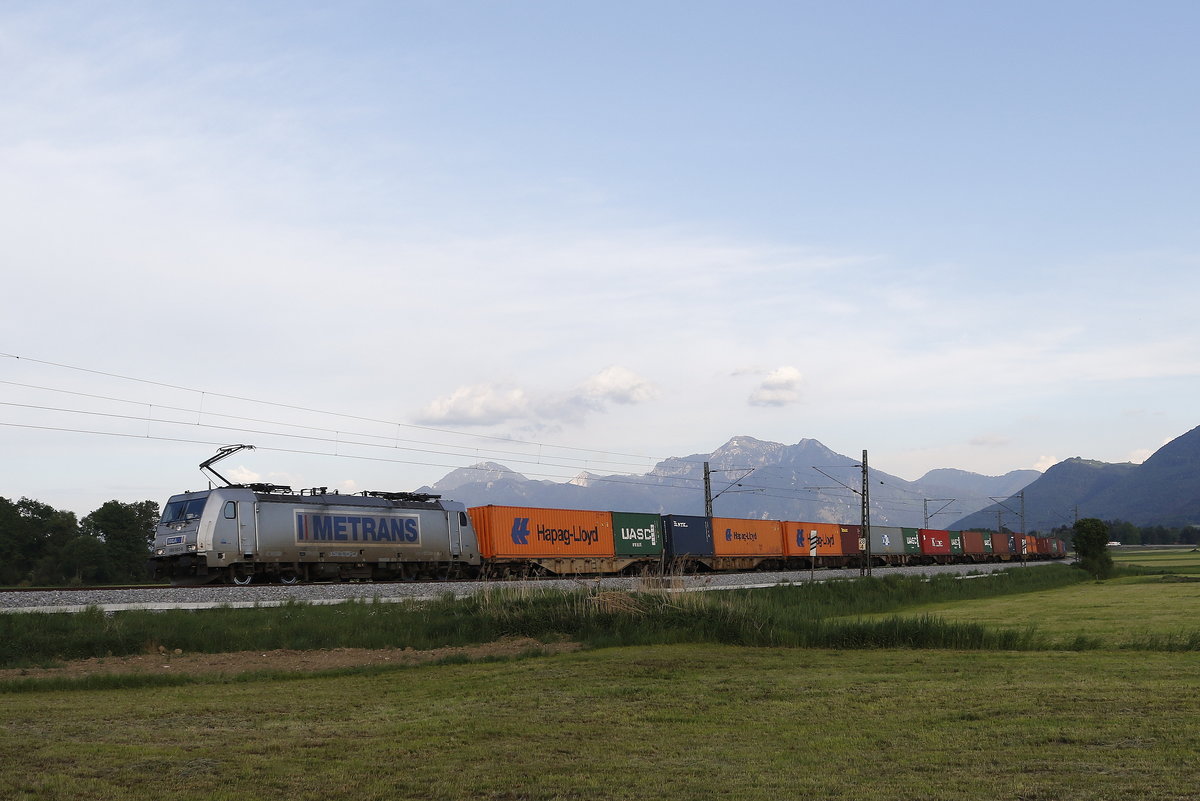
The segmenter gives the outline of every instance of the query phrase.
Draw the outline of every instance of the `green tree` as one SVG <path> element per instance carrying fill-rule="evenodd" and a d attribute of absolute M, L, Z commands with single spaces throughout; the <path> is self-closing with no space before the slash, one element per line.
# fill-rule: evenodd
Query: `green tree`
<path fill-rule="evenodd" d="M 159 516 L 159 506 L 154 500 L 128 504 L 113 499 L 86 516 L 81 523 L 82 534 L 102 543 L 103 564 L 101 571 L 93 571 L 102 581 L 136 581 L 146 578 L 146 564 L 153 540 L 155 526 Z M 93 549 L 81 549 L 76 553 L 87 553 Z M 81 575 L 77 568 L 75 575 Z"/>
<path fill-rule="evenodd" d="M 1113 565 L 1111 556 L 1106 549 L 1109 538 L 1109 532 L 1107 524 L 1097 518 L 1086 518 L 1076 521 L 1073 530 L 1072 546 L 1078 557 L 1079 566 L 1100 580 L 1112 575 Z"/>

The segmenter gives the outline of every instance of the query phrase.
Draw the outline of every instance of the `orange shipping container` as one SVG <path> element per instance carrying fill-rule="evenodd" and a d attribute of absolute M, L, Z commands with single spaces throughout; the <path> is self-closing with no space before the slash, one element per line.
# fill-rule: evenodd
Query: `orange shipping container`
<path fill-rule="evenodd" d="M 714 554 L 718 556 L 781 556 L 783 552 L 783 523 L 778 521 L 723 518 L 712 518 Z"/>
<path fill-rule="evenodd" d="M 515 559 L 557 557 L 561 558 L 596 557 L 614 557 L 614 545 L 612 521 L 610 512 L 562 510 L 488 505 L 467 510 L 479 538 L 481 556 L 488 558 Z"/>
<path fill-rule="evenodd" d="M 836 556 L 842 554 L 840 539 L 840 526 L 836 524 L 800 522 L 789 521 L 783 524 L 785 552 L 788 557 L 797 557 L 810 556 L 811 546 L 815 543 L 817 556 Z"/>

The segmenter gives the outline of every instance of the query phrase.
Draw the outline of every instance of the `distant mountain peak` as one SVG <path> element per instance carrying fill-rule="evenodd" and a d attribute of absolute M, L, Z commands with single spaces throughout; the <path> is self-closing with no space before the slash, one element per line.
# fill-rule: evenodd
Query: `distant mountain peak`
<path fill-rule="evenodd" d="M 433 490 L 443 493 L 451 493 L 465 485 L 480 483 L 490 483 L 506 479 L 510 481 L 529 481 L 526 477 L 501 464 L 489 461 L 477 463 L 471 466 L 453 470 L 432 486 Z"/>

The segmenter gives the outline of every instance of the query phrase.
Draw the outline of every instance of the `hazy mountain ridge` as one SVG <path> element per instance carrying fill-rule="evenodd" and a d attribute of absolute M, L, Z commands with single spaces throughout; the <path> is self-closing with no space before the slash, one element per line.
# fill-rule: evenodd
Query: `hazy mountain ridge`
<path fill-rule="evenodd" d="M 1200 426 L 1165 444 L 1141 465 L 1130 463 L 1106 463 L 1077 457 L 1063 461 L 1047 470 L 1045 474 L 1024 489 L 1026 530 L 1045 532 L 1059 526 L 1070 526 L 1076 517 L 1094 517 L 1106 520 L 1124 520 L 1140 526 L 1154 525 L 1181 526 L 1200 523 Z M 961 519 L 952 525 L 957 528 L 996 527 L 996 509 L 1004 511 L 1004 525 L 1019 528 L 1019 517 L 1008 510 L 1019 508 L 1019 499 L 1011 497 L 1004 504 L 1007 509 L 997 505 Z"/>
<path fill-rule="evenodd" d="M 834 452 L 815 439 L 804 439 L 791 446 L 738 435 L 711 453 L 668 458 L 643 475 L 600 475 L 585 470 L 567 482 L 532 480 L 494 461 L 456 470 L 423 491 L 435 492 L 473 506 L 490 504 L 688 514 L 704 514 L 703 462 L 710 462 L 714 514 L 728 517 L 858 523 L 860 518 L 861 461 Z M 935 470 L 913 483 L 871 468 L 872 524 L 915 527 L 924 525 L 925 499 L 953 499 L 958 516 L 987 506 L 990 497 L 1008 496 L 1042 474 L 1027 469 L 993 477 L 952 469 Z M 930 525 L 939 527 L 949 513 L 944 511 Z M 930 502 L 931 515 L 943 505 Z"/>

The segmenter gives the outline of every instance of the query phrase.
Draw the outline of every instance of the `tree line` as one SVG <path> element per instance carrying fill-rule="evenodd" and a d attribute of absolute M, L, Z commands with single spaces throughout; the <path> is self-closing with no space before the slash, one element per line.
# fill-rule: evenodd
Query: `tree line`
<path fill-rule="evenodd" d="M 147 562 L 153 542 L 155 527 L 160 515 L 158 503 L 154 501 L 126 503 L 112 499 L 78 521 L 74 512 L 60 510 L 26 497 L 14 502 L 0 496 L 0 586 L 77 585 L 140 582 L 147 579 Z"/>
<path fill-rule="evenodd" d="M 1117 520 L 1113 521 L 1104 521 L 1110 540 L 1125 545 L 1200 545 L 1200 527 L 1192 526 L 1184 526 L 1174 527 L 1158 525 L 1144 526 L 1140 527 L 1127 521 Z M 1070 537 L 1072 528 L 1058 528 L 1054 530 L 1057 535 Z"/>

